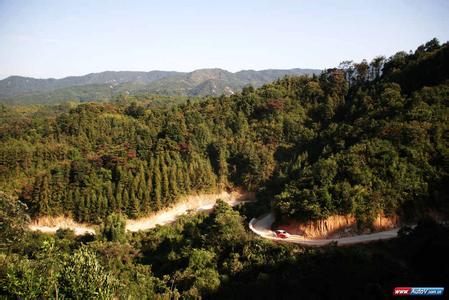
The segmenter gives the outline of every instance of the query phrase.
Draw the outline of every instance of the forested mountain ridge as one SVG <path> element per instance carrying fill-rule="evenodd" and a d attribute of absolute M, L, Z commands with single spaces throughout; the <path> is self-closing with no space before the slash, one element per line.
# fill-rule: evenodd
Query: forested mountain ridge
<path fill-rule="evenodd" d="M 163 71 L 137 72 L 128 71 L 92 73 L 84 76 L 73 76 L 60 79 L 39 79 L 17 76 L 13 76 L 0 80 L 0 102 L 11 103 L 58 103 L 66 101 L 102 101 L 110 99 L 115 95 L 124 94 L 152 94 L 190 96 L 199 96 L 229 94 L 239 91 L 246 85 L 260 86 L 265 83 L 270 82 L 287 75 L 318 74 L 321 70 L 309 69 L 269 70 L 253 71 L 249 70 L 233 73 L 219 69 L 201 69 L 187 73 L 183 72 Z"/>
<path fill-rule="evenodd" d="M 32 92 L 46 92 L 62 88 L 77 86 L 99 84 L 108 84 L 113 85 L 130 82 L 145 84 L 166 77 L 181 74 L 177 72 L 163 71 L 137 72 L 138 71 L 120 71 L 116 72 L 110 71 L 89 74 L 82 76 L 71 76 L 60 79 L 48 78 L 50 79 L 38 79 L 30 77 L 12 76 L 6 78 L 0 81 L 0 96 L 15 96 Z"/>
<path fill-rule="evenodd" d="M 58 113 L 48 116 L 20 114 L 13 108 L 3 107 L 1 129 L 1 189 L 17 195 L 30 207 L 34 215 L 72 214 L 79 221 L 99 222 L 111 212 L 122 212 L 131 217 L 138 217 L 169 204 L 182 194 L 234 186 L 261 191 L 261 198 L 266 197 L 280 214 L 304 220 L 325 218 L 333 214 L 354 214 L 361 223 L 368 223 L 379 214 L 398 214 L 405 218 L 414 218 L 432 207 L 447 213 L 448 151 L 448 69 L 439 68 L 448 61 L 448 45 L 433 40 L 411 54 L 399 53 L 388 59 L 380 57 L 369 63 L 342 64 L 341 68 L 327 70 L 319 76 L 287 77 L 257 89 L 246 87 L 241 93 L 227 97 L 210 98 L 196 103 L 188 102 L 174 107 L 146 108 L 132 97 L 113 103 L 80 105 L 66 113 Z M 421 78 L 416 72 L 432 73 L 432 77 Z M 405 94 L 402 86 L 408 87 Z"/>

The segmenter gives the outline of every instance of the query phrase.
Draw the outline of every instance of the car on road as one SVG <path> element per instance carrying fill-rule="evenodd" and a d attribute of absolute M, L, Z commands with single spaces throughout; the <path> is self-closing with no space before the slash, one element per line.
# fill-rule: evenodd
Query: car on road
<path fill-rule="evenodd" d="M 289 238 L 290 236 L 290 234 L 284 230 L 276 230 L 275 232 L 275 236 L 279 238 Z"/>

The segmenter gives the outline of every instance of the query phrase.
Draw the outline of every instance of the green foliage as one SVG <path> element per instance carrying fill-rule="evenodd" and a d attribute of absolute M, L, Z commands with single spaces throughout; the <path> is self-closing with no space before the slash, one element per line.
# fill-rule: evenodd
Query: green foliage
<path fill-rule="evenodd" d="M 28 205 L 32 216 L 70 214 L 78 221 L 100 223 L 111 213 L 120 213 L 130 218 L 136 218 L 171 205 L 180 196 L 193 192 L 210 191 L 238 186 L 248 190 L 259 191 L 279 213 L 304 220 L 325 218 L 334 214 L 354 214 L 361 223 L 367 223 L 378 214 L 396 214 L 412 219 L 421 215 L 426 207 L 449 212 L 447 187 L 444 183 L 448 178 L 448 76 L 441 66 L 446 64 L 449 46 L 432 40 L 412 54 L 399 53 L 389 58 L 378 57 L 371 62 L 352 63 L 346 61 L 338 68 L 324 71 L 320 76 L 285 77 L 258 89 L 247 87 L 241 93 L 226 97 L 207 98 L 170 107 L 151 106 L 158 97 L 119 97 L 111 103 L 88 103 L 76 106 L 44 107 L 3 107 L 0 120 L 0 183 L 5 191 Z"/>
<path fill-rule="evenodd" d="M 22 239 L 25 234 L 25 230 L 27 225 L 30 220 L 29 216 L 26 213 L 26 206 L 18 200 L 14 200 L 9 197 L 4 193 L 0 191 L 0 249 L 7 247 L 12 244 L 18 242 Z"/>
<path fill-rule="evenodd" d="M 68 236 L 55 238 L 48 235 L 30 234 L 14 247 L 10 247 L 10 253 L 0 253 L 0 297 L 30 299 L 54 299 L 58 298 L 83 299 L 190 299 L 206 298 L 221 299 L 244 299 L 253 297 L 271 299 L 297 297 L 299 286 L 301 295 L 308 298 L 335 298 L 375 299 L 391 293 L 392 286 L 397 282 L 427 282 L 442 286 L 446 284 L 449 273 L 449 262 L 446 254 L 449 249 L 448 229 L 431 221 L 420 222 L 417 227 L 403 229 L 398 239 L 369 244 L 344 247 L 303 248 L 299 246 L 265 241 L 245 232 L 233 231 L 234 239 L 217 244 L 217 229 L 223 226 L 221 217 L 228 216 L 238 219 L 241 215 L 220 201 L 214 213 L 209 215 L 184 216 L 171 225 L 158 227 L 147 232 L 140 232 L 132 235 L 127 244 L 98 241 L 85 242 L 81 239 Z"/>
<path fill-rule="evenodd" d="M 447 148 L 447 138 L 443 147 L 432 137 L 435 131 L 447 132 L 448 128 L 445 120 L 449 118 L 447 95 L 447 75 L 444 71 L 424 77 L 418 74 L 443 65 L 442 57 L 447 57 L 448 46 L 432 42 L 432 46 L 422 46 L 413 54 L 398 54 L 386 60 L 382 73 L 379 69 L 385 58 L 376 59 L 370 64 L 342 64 L 350 87 L 336 70 L 331 70 L 320 76 L 319 91 L 324 107 L 311 108 L 310 117 L 316 121 L 316 134 L 304 134 L 294 142 L 295 155 L 285 167 L 281 167 L 270 185 L 282 186 L 273 189 L 274 207 L 282 214 L 303 220 L 322 219 L 334 214 L 354 214 L 359 222 L 368 224 L 379 214 L 398 214 L 407 220 L 421 216 L 423 207 L 441 210 L 447 215 L 447 189 L 442 187 L 441 179 L 447 180 L 447 172 L 440 169 L 440 163 L 436 163 L 438 149 Z M 310 97 L 310 89 L 318 90 L 318 86 L 309 83 L 306 97 Z M 426 86 L 431 80 L 433 87 Z M 307 108 L 310 102 L 302 104 Z M 439 192 L 432 192 L 435 187 Z M 438 111 L 436 115 L 431 112 Z"/>
<path fill-rule="evenodd" d="M 82 247 L 65 260 L 60 275 L 61 292 L 65 297 L 75 299 L 110 299 L 114 292 L 114 287 L 115 283 L 113 278 L 100 264 L 95 254 L 87 248 Z"/>
<path fill-rule="evenodd" d="M 63 239 L 72 240 L 75 238 L 75 234 L 74 230 L 67 228 L 59 228 L 56 232 L 56 237 L 60 238 L 58 239 Z"/>
<path fill-rule="evenodd" d="M 345 62 L 338 68 L 323 71 L 319 76 L 285 77 L 256 89 L 248 86 L 239 93 L 230 96 L 210 97 L 171 106 L 157 106 L 154 102 L 167 100 L 156 96 L 121 96 L 108 103 L 87 103 L 74 106 L 43 107 L 3 106 L 0 112 L 0 183 L 4 191 L 27 204 L 33 216 L 70 214 L 78 221 L 100 223 L 111 213 L 120 213 L 130 218 L 136 218 L 171 205 L 180 196 L 193 192 L 205 192 L 237 187 L 260 192 L 280 214 L 305 220 L 320 219 L 336 214 L 354 214 L 361 223 L 367 223 L 378 214 L 395 214 L 411 219 L 418 217 L 428 208 L 449 212 L 447 183 L 448 175 L 448 97 L 449 93 L 447 67 L 449 45 L 432 40 L 411 53 L 399 53 L 389 58 L 380 57 L 359 63 Z M 220 70 L 205 70 L 188 75 L 188 82 L 200 83 L 203 79 L 217 73 L 228 79 L 229 74 Z M 252 77 L 249 71 L 238 75 Z"/>
<path fill-rule="evenodd" d="M 125 227 L 126 223 L 126 219 L 122 215 L 114 213 L 106 217 L 100 228 L 100 234 L 105 240 L 115 242 L 126 242 L 126 231 Z"/>
<path fill-rule="evenodd" d="M 241 217 L 238 212 L 234 211 L 231 206 L 222 200 L 218 200 L 215 205 L 214 210 L 214 225 L 211 230 L 215 233 L 214 239 L 218 245 L 234 244 L 237 240 L 241 240 L 245 238 L 245 226 Z"/>
<path fill-rule="evenodd" d="M 1 270 L 7 274 L 3 274 L 3 276 L 7 277 L 2 280 L 3 291 L 22 299 L 36 299 L 45 294 L 46 290 L 51 287 L 46 286 L 49 281 L 48 278 L 42 277 L 35 263 L 27 259 L 16 256 L 6 256 L 2 254 L 0 260 L 5 269 Z"/>
<path fill-rule="evenodd" d="M 180 276 L 179 281 L 191 281 L 190 285 L 191 285 L 190 289 L 186 291 L 183 295 L 187 296 L 187 298 L 194 297 L 198 297 L 205 294 L 209 294 L 217 290 L 220 284 L 219 274 L 216 270 L 216 266 L 214 261 L 215 253 L 202 249 L 193 249 L 190 256 L 188 266 Z"/>

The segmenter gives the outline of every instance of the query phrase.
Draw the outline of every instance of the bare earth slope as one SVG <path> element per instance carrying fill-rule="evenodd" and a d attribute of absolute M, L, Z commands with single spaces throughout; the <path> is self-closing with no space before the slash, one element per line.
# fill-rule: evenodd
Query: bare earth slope
<path fill-rule="evenodd" d="M 353 236 L 334 239 L 307 239 L 301 236 L 297 235 L 292 235 L 288 238 L 283 239 L 275 237 L 274 233 L 271 229 L 271 226 L 275 220 L 275 217 L 273 213 L 270 213 L 258 219 L 252 219 L 249 224 L 249 228 L 255 233 L 260 236 L 267 239 L 274 240 L 283 241 L 291 243 L 295 243 L 310 246 L 321 246 L 326 245 L 333 242 L 337 242 L 337 245 L 346 245 L 366 242 L 379 240 L 384 239 L 389 239 L 397 237 L 397 235 L 399 228 L 394 229 L 370 234 L 357 235 Z"/>

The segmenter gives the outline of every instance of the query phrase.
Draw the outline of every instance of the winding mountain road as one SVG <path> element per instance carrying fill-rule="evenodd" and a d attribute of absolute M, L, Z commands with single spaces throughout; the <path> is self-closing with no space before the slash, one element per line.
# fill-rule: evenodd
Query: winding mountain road
<path fill-rule="evenodd" d="M 391 239 L 396 237 L 400 228 L 369 234 L 365 234 L 333 239 L 308 239 L 298 235 L 292 235 L 287 238 L 277 238 L 271 228 L 271 226 L 275 220 L 274 213 L 270 213 L 258 219 L 254 218 L 249 222 L 249 227 L 253 232 L 262 237 L 267 239 L 287 242 L 310 246 L 323 246 L 335 242 L 339 245 L 346 245 L 369 242 L 386 239 Z"/>
<path fill-rule="evenodd" d="M 217 199 L 221 199 L 230 205 L 235 206 L 241 203 L 253 201 L 254 193 L 236 191 L 230 192 L 222 191 L 221 193 L 213 194 L 203 194 L 184 196 L 179 202 L 168 208 L 156 212 L 149 216 L 137 219 L 128 219 L 126 222 L 126 231 L 135 232 L 142 230 L 147 230 L 155 227 L 158 225 L 165 225 L 173 222 L 180 217 L 190 212 L 209 211 L 213 209 Z M 97 226 L 86 224 L 81 224 L 76 222 L 69 218 L 57 217 L 54 219 L 46 218 L 51 220 L 36 220 L 29 225 L 29 229 L 33 231 L 40 231 L 46 233 L 54 233 L 60 228 L 74 230 L 75 235 L 91 234 L 95 234 Z"/>

